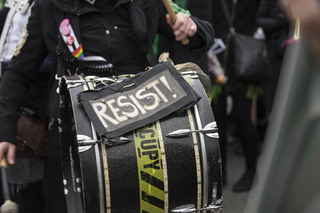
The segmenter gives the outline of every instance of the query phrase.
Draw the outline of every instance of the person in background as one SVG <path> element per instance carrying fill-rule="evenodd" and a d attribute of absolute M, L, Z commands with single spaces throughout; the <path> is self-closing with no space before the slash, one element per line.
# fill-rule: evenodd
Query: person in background
<path fill-rule="evenodd" d="M 251 84 L 236 81 L 230 73 L 233 68 L 233 58 L 232 51 L 228 50 L 229 42 L 227 38 L 229 33 L 229 25 L 223 10 L 222 4 L 220 0 L 214 0 L 212 3 L 212 22 L 215 29 L 215 37 L 223 40 L 227 48 L 223 53 L 217 55 L 219 60 L 224 68 L 226 74 L 228 78 L 226 84 L 222 85 L 221 92 L 212 100 L 212 108 L 217 122 L 219 134 L 224 176 L 224 182 L 227 183 L 226 162 L 227 131 L 230 127 L 228 123 L 227 106 L 227 96 L 232 97 L 232 111 L 230 116 L 235 125 L 236 131 L 241 142 L 244 152 L 245 163 L 246 169 L 239 179 L 234 185 L 232 189 L 235 192 L 242 192 L 250 190 L 252 185 L 256 170 L 256 166 L 258 154 L 258 131 L 251 118 L 253 98 L 248 96 L 248 92 Z M 252 36 L 257 28 L 255 21 L 259 6 L 260 0 L 238 0 L 235 7 L 232 0 L 227 0 L 226 2 L 231 15 L 232 8 L 235 8 L 234 18 L 233 24 L 237 33 L 248 35 Z"/>
<path fill-rule="evenodd" d="M 8 180 L 13 201 L 17 202 L 20 209 L 19 213 L 40 213 L 44 212 L 44 200 L 42 190 L 42 182 L 44 170 L 45 158 L 44 156 L 38 157 L 29 147 L 25 148 L 22 141 L 20 141 L 14 165 L 11 165 L 7 167 Z M 24 26 L 27 24 L 28 18 L 30 15 L 33 1 L 18 1 L 8 0 L 0 11 L 1 32 L 0 43 L 0 67 L 3 77 L 7 73 L 6 68 L 10 62 L 19 41 L 23 33 Z M 55 61 L 54 57 L 50 54 L 45 60 L 41 66 L 37 75 L 35 82 L 28 92 L 28 96 L 21 109 L 21 113 L 28 113 L 29 115 L 48 123 L 47 110 L 48 97 L 51 86 L 51 81 L 49 75 L 54 69 Z"/>
<path fill-rule="evenodd" d="M 211 25 L 194 16 L 189 16 L 182 13 L 177 13 L 177 20 L 174 25 L 161 1 L 139 0 L 112 0 L 108 1 L 102 0 L 75 0 L 71 1 L 61 0 L 35 0 L 32 12 L 28 22 L 24 41 L 17 50 L 17 54 L 13 57 L 0 84 L 0 142 L 0 158 L 5 156 L 10 164 L 14 163 L 16 138 L 15 132 L 19 109 L 25 97 L 25 91 L 33 82 L 33 78 L 47 54 L 50 53 L 58 57 L 59 62 L 57 71 L 49 73 L 52 78 L 58 73 L 62 75 L 84 75 L 109 76 L 125 74 L 136 74 L 144 71 L 147 66 L 153 65 L 147 58 L 148 50 L 152 43 L 157 32 L 158 33 L 178 42 L 188 37 L 189 41 L 188 48 L 206 52 L 213 43 L 213 31 Z M 58 110 L 58 100 L 56 91 L 58 82 L 54 82 L 49 102 L 49 115 L 53 120 L 49 136 L 49 144 L 48 161 L 46 166 L 45 185 L 46 212 L 67 212 L 63 188 L 60 150 L 57 118 L 59 117 Z M 9 94 L 5 91 L 15 91 Z M 113 25 L 111 29 L 106 25 Z"/>
<path fill-rule="evenodd" d="M 282 45 L 284 41 L 288 39 L 290 26 L 287 19 L 286 15 L 280 6 L 278 0 L 262 0 L 260 4 L 256 20 L 257 26 L 262 28 L 265 35 L 265 39 L 267 48 L 268 56 L 270 63 L 273 69 L 273 77 L 270 81 L 262 82 L 263 94 L 257 98 L 257 125 L 259 132 L 259 138 L 261 143 L 263 143 L 264 139 L 265 132 L 268 124 L 269 118 L 272 108 L 274 97 L 276 90 L 277 86 L 283 59 L 285 49 Z"/>

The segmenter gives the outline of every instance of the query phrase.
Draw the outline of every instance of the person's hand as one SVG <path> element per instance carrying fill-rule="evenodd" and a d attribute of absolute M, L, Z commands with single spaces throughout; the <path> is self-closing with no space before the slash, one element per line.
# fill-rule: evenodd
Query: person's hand
<path fill-rule="evenodd" d="M 192 37 L 197 31 L 197 26 L 194 21 L 190 18 L 190 16 L 181 12 L 179 12 L 176 16 L 177 18 L 175 24 L 173 24 L 173 22 L 168 13 L 167 16 L 166 16 L 168 24 L 172 27 L 173 30 L 177 41 L 181 41 L 182 40 L 188 36 Z"/>
<path fill-rule="evenodd" d="M 13 164 L 15 163 L 15 159 L 16 145 L 13 144 L 8 142 L 0 142 L 0 158 L 1 160 L 4 156 L 7 160 L 8 164 Z"/>

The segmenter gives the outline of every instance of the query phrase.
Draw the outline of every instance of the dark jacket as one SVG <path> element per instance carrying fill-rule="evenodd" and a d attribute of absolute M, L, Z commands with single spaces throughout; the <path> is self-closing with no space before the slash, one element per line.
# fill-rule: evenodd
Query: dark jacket
<path fill-rule="evenodd" d="M 282 60 L 285 49 L 281 47 L 283 42 L 288 39 L 290 29 L 290 25 L 284 12 L 280 6 L 277 0 L 262 0 L 260 6 L 257 16 L 256 20 L 257 26 L 262 27 L 266 36 L 266 41 L 268 49 L 268 54 L 270 58 L 275 58 Z M 277 70 L 281 69 L 278 66 Z M 270 59 L 273 60 L 275 59 Z"/>
<path fill-rule="evenodd" d="M 281 8 L 277 0 L 262 0 L 260 4 L 259 10 L 258 10 L 256 22 L 258 26 L 263 28 L 264 32 L 267 36 L 274 32 L 277 32 L 282 30 L 283 29 L 288 27 L 288 21 L 284 12 Z"/>
<path fill-rule="evenodd" d="M 55 66 L 56 60 L 54 56 L 51 53 L 44 61 L 39 70 L 37 74 L 35 82 L 32 86 L 28 92 L 28 96 L 26 101 L 23 105 L 24 108 L 29 108 L 28 113 L 33 113 L 37 116 L 46 121 L 47 111 L 47 106 L 51 84 L 49 74 L 55 70 Z M 8 7 L 3 6 L 0 10 L 0 36 L 2 33 L 3 27 L 6 21 L 8 12 L 12 9 Z M 6 61 L 1 61 L 2 76 L 6 73 L 6 68 L 10 62 L 10 60 Z M 33 1 L 31 0 L 29 2 L 30 6 Z M 17 11 L 16 13 L 21 13 Z"/>
<path fill-rule="evenodd" d="M 130 43 L 134 43 L 137 48 L 135 55 L 131 54 L 124 45 L 120 43 L 112 33 L 106 36 L 106 31 L 102 26 L 95 18 L 95 14 L 99 14 L 98 10 L 84 1 L 72 0 L 36 0 L 28 24 L 25 42 L 17 55 L 13 57 L 6 74 L 3 78 L 0 87 L 0 141 L 4 141 L 15 142 L 16 128 L 16 122 L 19 115 L 18 110 L 25 98 L 25 91 L 33 82 L 38 69 L 48 52 L 56 55 L 56 50 L 67 50 L 66 44 L 59 43 L 59 25 L 63 18 L 68 18 L 78 40 L 83 46 L 83 52 L 85 56 L 91 56 L 96 55 L 103 56 L 107 61 L 113 64 L 112 73 L 105 72 L 106 75 L 116 75 L 126 73 L 137 73 L 142 71 L 141 63 L 137 64 L 134 59 L 141 56 L 147 65 L 146 56 L 147 52 L 145 48 L 140 48 L 147 46 L 147 32 L 150 37 L 153 40 L 157 32 L 166 36 L 171 39 L 175 39 L 171 28 L 167 23 L 165 17 L 166 11 L 160 0 L 144 0 L 139 2 L 128 0 L 119 0 L 115 1 L 114 9 L 108 13 L 103 15 L 105 19 L 111 20 L 112 24 L 117 27 L 121 33 L 128 33 Z M 212 45 L 213 39 L 213 33 L 210 24 L 202 21 L 194 17 L 192 17 L 198 27 L 198 33 L 193 37 L 188 39 L 191 41 L 187 48 L 205 51 Z M 61 54 L 62 61 L 69 58 L 67 54 Z M 77 60 L 72 59 L 72 62 L 78 63 Z M 50 75 L 54 77 L 55 73 Z"/>

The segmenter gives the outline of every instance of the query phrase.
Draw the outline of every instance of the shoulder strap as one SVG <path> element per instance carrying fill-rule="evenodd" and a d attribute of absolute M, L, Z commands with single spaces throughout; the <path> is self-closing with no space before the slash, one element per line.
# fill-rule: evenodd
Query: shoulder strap
<path fill-rule="evenodd" d="M 233 22 L 235 14 L 235 9 L 237 2 L 237 0 L 233 0 L 231 15 L 230 14 L 226 1 L 227 0 L 220 0 L 221 2 L 221 3 L 223 10 L 224 14 L 229 25 L 231 34 L 235 34 L 234 25 L 233 27 Z"/>

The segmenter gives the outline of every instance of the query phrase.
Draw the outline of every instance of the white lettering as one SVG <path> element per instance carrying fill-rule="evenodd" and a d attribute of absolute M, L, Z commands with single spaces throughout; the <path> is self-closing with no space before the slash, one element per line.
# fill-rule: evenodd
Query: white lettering
<path fill-rule="evenodd" d="M 115 108 L 113 105 L 116 101 L 113 99 L 110 100 L 106 101 L 106 103 L 109 107 L 111 111 L 117 120 L 120 122 L 126 121 L 128 118 L 125 116 L 119 116 L 118 112 L 121 110 L 119 108 Z"/>
<path fill-rule="evenodd" d="M 123 102 L 121 101 L 127 99 L 127 97 L 122 95 L 123 96 L 119 96 L 117 100 L 117 103 L 119 107 L 127 107 L 125 108 L 132 107 L 133 109 L 133 111 L 131 112 L 122 111 L 122 114 L 130 118 L 134 118 L 138 116 L 139 114 L 139 112 L 136 106 L 133 104 L 129 102 Z"/>
<path fill-rule="evenodd" d="M 166 97 L 157 86 L 158 83 L 159 85 L 160 81 L 158 80 L 159 79 L 155 80 L 146 85 L 146 88 L 151 89 L 149 88 L 154 88 L 154 89 L 165 103 L 169 101 L 168 100 Z"/>
<path fill-rule="evenodd" d="M 142 114 L 146 114 L 147 112 L 146 111 L 141 105 L 138 101 L 133 95 L 129 95 L 129 97 L 138 108 L 141 112 Z"/>
<path fill-rule="evenodd" d="M 172 90 L 170 86 L 168 81 L 167 80 L 165 75 L 164 75 L 159 78 L 162 83 L 172 92 Z"/>
<path fill-rule="evenodd" d="M 158 95 L 154 93 L 150 93 L 142 94 L 141 93 L 146 91 L 146 89 L 144 86 L 142 89 L 138 90 L 136 94 L 136 98 L 140 100 L 147 99 L 151 97 L 153 97 L 154 102 L 150 105 L 143 105 L 144 109 L 149 110 L 149 111 L 153 110 L 159 106 L 159 103 L 160 99 Z"/>
<path fill-rule="evenodd" d="M 95 102 L 91 104 L 95 112 L 99 119 L 102 123 L 105 128 L 109 127 L 105 120 L 107 120 L 116 125 L 120 123 L 116 120 L 112 118 L 106 114 L 107 108 L 107 106 L 103 103 L 99 102 Z"/>

